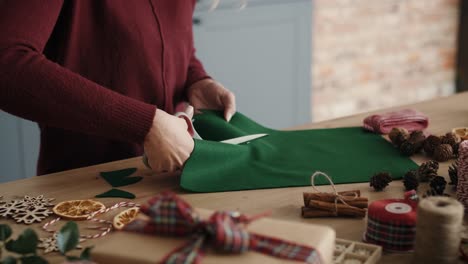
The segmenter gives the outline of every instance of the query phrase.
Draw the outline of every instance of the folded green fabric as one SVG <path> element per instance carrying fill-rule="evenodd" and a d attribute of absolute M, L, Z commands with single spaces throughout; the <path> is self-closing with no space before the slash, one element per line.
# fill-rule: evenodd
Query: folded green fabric
<path fill-rule="evenodd" d="M 194 125 L 197 131 L 204 140 L 195 140 L 195 150 L 185 165 L 181 178 L 181 185 L 184 189 L 196 192 L 212 192 L 310 185 L 310 177 L 313 172 L 320 171 L 328 174 L 336 184 L 344 183 L 367 182 L 374 173 L 384 171 L 390 172 L 394 178 L 401 178 L 408 170 L 417 168 L 417 164 L 410 159 L 401 155 L 393 146 L 379 135 L 364 131 L 361 127 L 356 127 L 291 131 L 279 131 L 266 128 L 256 123 L 240 113 L 235 114 L 229 123 L 224 120 L 221 112 L 203 110 L 202 114 L 196 115 L 194 119 Z M 258 133 L 267 133 L 268 136 L 256 139 L 248 143 L 233 145 L 217 142 L 218 141 Z M 324 178 L 317 178 L 316 185 L 329 184 Z"/>

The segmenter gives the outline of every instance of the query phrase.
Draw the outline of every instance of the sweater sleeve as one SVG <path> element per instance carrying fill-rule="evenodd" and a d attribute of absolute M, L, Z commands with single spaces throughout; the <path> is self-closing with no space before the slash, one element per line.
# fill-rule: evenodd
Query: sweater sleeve
<path fill-rule="evenodd" d="M 150 128 L 156 111 L 156 107 L 125 96 L 97 84 L 49 60 L 43 55 L 43 51 L 58 18 L 63 2 L 62 0 L 5 0 L 0 2 L 0 109 L 23 118 L 38 122 L 45 125 L 118 140 L 133 142 L 142 142 Z"/>
<path fill-rule="evenodd" d="M 205 72 L 203 65 L 202 64 L 196 56 L 195 53 L 195 48 L 193 48 L 192 54 L 190 60 L 187 76 L 186 85 L 187 88 L 191 86 L 194 83 L 200 80 L 208 78 L 212 78 Z"/>
<path fill-rule="evenodd" d="M 192 34 L 192 40 L 191 38 L 192 46 L 192 50 L 189 64 L 188 69 L 186 83 L 186 88 L 190 87 L 192 84 L 200 80 L 208 78 L 211 78 L 205 71 L 204 67 L 200 61 L 196 56 L 196 50 L 194 46 L 193 32 Z M 196 1 L 194 0 L 192 1 L 193 7 L 193 9 L 195 9 Z"/>

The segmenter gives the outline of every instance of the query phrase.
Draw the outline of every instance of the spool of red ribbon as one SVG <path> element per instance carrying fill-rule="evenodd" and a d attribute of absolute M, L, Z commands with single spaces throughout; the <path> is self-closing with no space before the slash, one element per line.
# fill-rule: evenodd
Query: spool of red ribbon
<path fill-rule="evenodd" d="M 409 199 L 388 199 L 384 200 L 379 200 L 371 203 L 368 209 L 368 215 L 367 228 L 363 239 L 367 242 L 382 246 L 384 250 L 391 251 L 409 251 L 413 249 L 415 237 L 416 225 L 416 202 L 412 201 Z"/>

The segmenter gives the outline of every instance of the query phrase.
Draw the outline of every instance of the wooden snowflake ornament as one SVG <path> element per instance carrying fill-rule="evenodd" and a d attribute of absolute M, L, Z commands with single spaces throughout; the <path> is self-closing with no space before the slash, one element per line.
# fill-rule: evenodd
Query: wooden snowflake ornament
<path fill-rule="evenodd" d="M 56 199 L 52 198 L 45 198 L 44 195 L 40 195 L 36 197 L 31 197 L 27 195 L 25 195 L 23 199 L 27 204 L 35 206 L 48 207 L 54 206 L 53 202 L 52 204 L 51 202 Z"/>
<path fill-rule="evenodd" d="M 15 213 L 12 218 L 18 223 L 31 224 L 35 222 L 40 222 L 53 213 L 52 211 L 45 207 L 37 206 L 28 206 L 28 207 Z"/>
<path fill-rule="evenodd" d="M 57 233 L 54 233 L 51 237 L 43 238 L 39 238 L 40 242 L 37 247 L 44 250 L 44 254 L 46 254 L 52 252 L 59 252 L 59 250 L 57 242 Z M 77 244 L 76 249 L 82 249 L 82 246 Z M 85 239 L 81 239 L 80 238 L 79 243 L 85 241 Z"/>
<path fill-rule="evenodd" d="M 20 211 L 24 210 L 27 206 L 27 204 L 22 200 L 13 200 L 0 205 L 0 217 L 12 217 Z"/>

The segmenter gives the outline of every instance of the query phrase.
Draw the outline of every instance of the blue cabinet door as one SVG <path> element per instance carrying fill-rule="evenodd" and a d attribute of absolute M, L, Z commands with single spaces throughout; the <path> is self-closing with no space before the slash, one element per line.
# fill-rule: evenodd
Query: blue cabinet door
<path fill-rule="evenodd" d="M 0 111 L 0 182 L 10 181 L 33 176 L 36 175 L 36 166 L 39 149 L 39 129 L 35 123 L 22 119 L 16 117 L 6 113 L 7 112 Z"/>
<path fill-rule="evenodd" d="M 208 12 L 210 2 L 201 0 L 194 15 L 194 36 L 197 55 L 210 75 L 222 83 L 236 94 L 238 110 L 264 125 L 275 128 L 283 128 L 310 122 L 311 103 L 311 26 L 312 6 L 310 1 L 279 1 L 267 0 L 247 1 L 248 5 L 244 9 L 239 9 L 241 1 L 222 1 L 214 11 Z"/>

